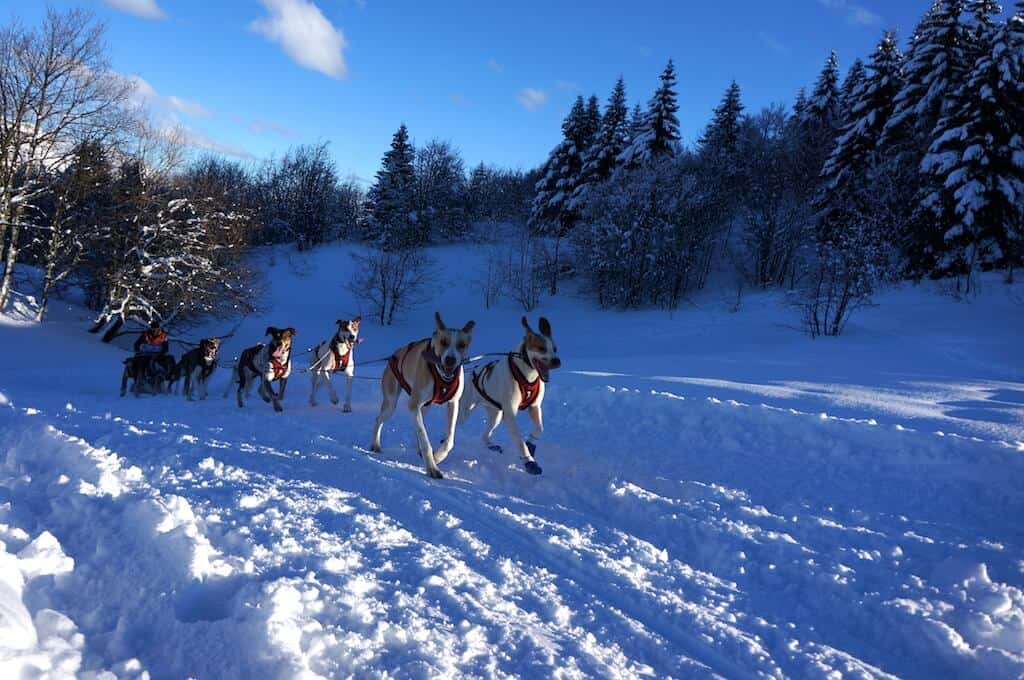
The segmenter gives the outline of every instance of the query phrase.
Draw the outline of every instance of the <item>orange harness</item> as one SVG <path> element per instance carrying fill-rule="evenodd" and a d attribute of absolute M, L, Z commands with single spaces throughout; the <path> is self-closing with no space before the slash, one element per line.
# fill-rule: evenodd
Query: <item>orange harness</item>
<path fill-rule="evenodd" d="M 334 370 L 337 371 L 345 371 L 348 367 L 352 353 L 353 348 L 350 344 L 348 351 L 342 354 L 336 350 L 337 344 L 336 342 L 331 342 L 330 347 L 336 366 Z"/>
<path fill-rule="evenodd" d="M 432 398 L 423 405 L 434 404 L 444 404 L 453 399 L 459 388 L 461 371 L 457 371 L 450 381 L 444 380 L 435 364 L 429 363 L 434 383 Z M 411 350 L 419 341 L 407 345 L 400 358 L 393 354 L 389 360 L 389 366 L 394 376 L 403 390 L 411 396 L 411 387 L 401 371 L 401 365 Z"/>
<path fill-rule="evenodd" d="M 540 376 L 532 382 L 527 381 L 525 377 L 515 364 L 512 355 L 508 355 L 508 362 L 510 371 L 520 391 L 521 400 L 518 409 L 525 410 L 535 404 L 540 392 Z M 473 383 L 480 395 L 498 410 L 502 409 L 501 404 L 486 393 L 483 387 L 483 380 L 488 378 L 497 364 L 496 360 L 485 365 L 479 372 L 474 372 L 472 378 Z"/>

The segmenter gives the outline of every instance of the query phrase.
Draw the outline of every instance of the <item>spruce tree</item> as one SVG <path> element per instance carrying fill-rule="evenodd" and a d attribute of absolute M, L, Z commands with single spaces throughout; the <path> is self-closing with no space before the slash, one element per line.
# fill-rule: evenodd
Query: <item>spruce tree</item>
<path fill-rule="evenodd" d="M 585 145 L 584 152 L 591 146 L 596 137 L 601 126 L 601 117 L 599 101 L 597 95 L 591 95 L 588 100 L 584 116 L 584 125 L 581 131 L 581 139 Z"/>
<path fill-rule="evenodd" d="M 581 206 L 586 200 L 586 195 L 592 186 L 609 178 L 617 163 L 617 158 L 630 141 L 627 104 L 624 82 L 620 76 L 608 100 L 599 129 L 584 157 L 583 176 L 579 185 L 574 192 L 574 201 Z"/>
<path fill-rule="evenodd" d="M 840 94 L 840 103 L 842 124 L 848 123 L 852 116 L 853 108 L 860 90 L 866 80 L 867 72 L 861 59 L 857 58 L 851 66 L 843 83 Z"/>
<path fill-rule="evenodd" d="M 675 70 L 671 58 L 660 76 L 660 83 L 649 103 L 642 129 L 627 148 L 620 154 L 619 161 L 625 165 L 632 166 L 643 165 L 653 158 L 664 155 L 674 155 L 679 137 L 679 122 L 676 114 L 678 110 Z"/>
<path fill-rule="evenodd" d="M 960 89 L 947 115 L 940 120 L 935 139 L 921 168 L 932 177 L 934 190 L 924 202 L 939 220 L 941 235 L 940 271 L 966 275 L 967 292 L 971 289 L 973 272 L 978 268 L 1016 263 L 1020 256 L 1021 223 L 1024 215 L 1024 80 L 1024 18 L 1019 13 L 1001 25 L 977 19 L 979 12 L 984 17 L 992 9 L 979 1 L 976 6 L 976 27 L 987 25 L 989 33 L 975 32 L 972 37 L 974 49 L 987 45 L 973 65 L 966 82 Z"/>
<path fill-rule="evenodd" d="M 415 173 L 414 168 L 415 150 L 409 140 L 408 131 L 403 122 L 393 136 L 390 149 L 384 154 L 380 170 L 376 173 L 375 182 L 368 194 L 372 222 L 370 237 L 386 250 L 396 250 L 422 244 L 416 230 L 413 209 L 415 194 Z"/>
<path fill-rule="evenodd" d="M 730 157 L 734 155 L 738 146 L 740 130 L 740 118 L 743 110 L 740 89 L 736 82 L 732 81 L 724 94 L 720 103 L 714 110 L 712 120 L 705 130 L 699 142 L 702 155 L 706 157 Z"/>
<path fill-rule="evenodd" d="M 830 54 L 815 84 L 814 88 L 803 109 L 801 118 L 813 125 L 833 130 L 837 129 L 841 108 L 839 81 L 838 59 L 834 49 Z"/>

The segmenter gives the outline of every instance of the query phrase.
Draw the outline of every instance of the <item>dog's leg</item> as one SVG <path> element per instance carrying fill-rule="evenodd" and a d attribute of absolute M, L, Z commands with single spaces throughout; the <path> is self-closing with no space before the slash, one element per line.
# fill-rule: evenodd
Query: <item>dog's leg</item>
<path fill-rule="evenodd" d="M 247 398 L 251 388 L 251 381 L 246 376 L 242 367 L 240 365 L 238 373 L 237 403 L 240 408 L 244 407 L 244 401 L 243 396 Z"/>
<path fill-rule="evenodd" d="M 281 381 L 281 388 L 279 392 L 276 393 L 271 382 L 265 380 L 266 390 L 270 397 L 269 401 L 272 403 L 273 407 L 276 412 L 282 412 L 283 408 L 281 402 L 284 392 L 284 388 L 286 379 L 282 378 Z"/>
<path fill-rule="evenodd" d="M 449 401 L 447 405 L 447 434 L 440 447 L 434 454 L 435 463 L 439 464 L 444 461 L 454 446 L 454 439 L 457 422 L 458 421 L 459 407 L 457 403 L 453 401 Z"/>
<path fill-rule="evenodd" d="M 482 439 L 485 446 L 489 449 L 496 452 L 502 452 L 502 447 L 497 444 L 493 444 L 491 441 L 493 434 L 501 422 L 504 412 L 488 405 L 485 408 L 487 416 L 487 424 Z"/>
<path fill-rule="evenodd" d="M 371 446 L 371 450 L 378 453 L 382 451 L 381 444 L 381 436 L 383 425 L 393 415 L 397 405 L 398 397 L 399 392 L 397 382 L 389 370 L 385 368 L 385 372 L 381 379 L 382 401 L 380 411 L 376 419 L 373 440 Z"/>
<path fill-rule="evenodd" d="M 521 434 L 516 417 L 516 413 L 509 405 L 505 405 L 503 409 L 504 413 L 503 418 L 517 448 L 523 460 L 524 466 L 528 473 L 533 474 L 539 474 L 543 471 L 534 459 Z"/>
<path fill-rule="evenodd" d="M 441 472 L 438 468 L 435 460 L 432 446 L 425 428 L 425 424 L 423 418 L 423 406 L 414 401 L 411 395 L 408 403 L 408 407 L 413 424 L 417 442 L 417 447 L 420 455 L 425 465 L 428 476 L 432 478 L 439 479 L 444 478 Z"/>
<path fill-rule="evenodd" d="M 186 400 L 192 401 L 192 382 L 193 368 L 186 365 L 184 375 L 184 383 L 183 387 Z"/>
<path fill-rule="evenodd" d="M 337 405 L 339 402 L 339 398 L 336 390 L 334 386 L 332 377 L 330 373 L 326 373 L 324 379 L 329 395 L 330 401 L 333 405 Z"/>
<path fill-rule="evenodd" d="M 283 400 L 285 395 L 285 389 L 288 381 L 288 377 L 284 377 L 279 380 L 280 384 L 280 388 L 277 394 L 277 400 Z"/>
<path fill-rule="evenodd" d="M 536 404 L 528 408 L 529 415 L 533 423 L 533 429 L 529 437 L 533 440 L 539 440 L 543 434 L 544 428 L 542 410 L 540 404 Z"/>
<path fill-rule="evenodd" d="M 204 378 L 201 373 L 198 379 L 199 388 L 200 396 L 200 400 L 205 400 L 208 394 L 207 389 L 209 380 L 212 375 L 212 369 L 211 373 Z"/>
<path fill-rule="evenodd" d="M 354 371 L 350 368 L 345 375 L 346 384 L 345 391 L 346 389 L 345 400 L 341 410 L 345 413 L 349 413 L 352 412 L 351 401 L 352 394 L 353 376 Z"/>
<path fill-rule="evenodd" d="M 129 369 L 128 365 L 125 365 L 121 380 L 120 391 L 120 396 L 123 397 L 125 396 L 127 389 L 127 385 L 129 377 Z"/>
<path fill-rule="evenodd" d="M 310 372 L 311 378 L 311 393 L 309 402 L 310 406 L 314 407 L 318 405 L 316 399 L 316 395 L 320 385 L 320 371 L 315 369 Z"/>

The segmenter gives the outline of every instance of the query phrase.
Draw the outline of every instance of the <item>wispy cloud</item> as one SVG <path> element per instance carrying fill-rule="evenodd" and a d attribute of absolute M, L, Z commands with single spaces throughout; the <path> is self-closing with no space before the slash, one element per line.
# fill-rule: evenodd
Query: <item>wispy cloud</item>
<path fill-rule="evenodd" d="M 343 78 L 347 72 L 343 51 L 347 45 L 342 32 L 330 23 L 315 4 L 306 0 L 260 0 L 269 13 L 268 17 L 250 22 L 250 29 L 279 44 L 294 61 L 302 66 L 336 79 Z"/>
<path fill-rule="evenodd" d="M 148 81 L 137 75 L 125 76 L 133 87 L 132 99 L 138 104 L 170 110 L 193 117 L 208 117 L 212 113 L 199 102 L 175 96 L 163 96 Z"/>
<path fill-rule="evenodd" d="M 243 147 L 214 139 L 204 132 L 180 124 L 175 127 L 185 144 L 194 148 L 244 159 L 254 159 L 254 155 Z"/>
<path fill-rule="evenodd" d="M 763 44 L 773 51 L 781 55 L 788 55 L 792 52 L 790 48 L 775 36 L 762 31 L 758 33 L 759 38 Z"/>
<path fill-rule="evenodd" d="M 496 73 L 502 73 L 504 70 L 504 65 L 500 63 L 494 58 L 490 58 L 487 62 L 487 65 L 490 70 Z"/>
<path fill-rule="evenodd" d="M 574 81 L 562 80 L 555 80 L 555 87 L 559 90 L 565 92 L 581 92 L 582 90 L 579 84 Z"/>
<path fill-rule="evenodd" d="M 139 17 L 153 20 L 165 18 L 165 14 L 155 0 L 102 0 L 109 6 L 115 9 L 129 13 Z"/>
<path fill-rule="evenodd" d="M 450 100 L 457 105 L 461 105 L 465 100 L 465 96 L 461 93 L 455 93 L 448 96 Z"/>
<path fill-rule="evenodd" d="M 547 99 L 547 95 L 543 90 L 532 88 L 524 88 L 518 93 L 517 98 L 520 104 L 528 111 L 534 111 L 545 103 Z"/>
<path fill-rule="evenodd" d="M 855 25 L 866 26 L 878 25 L 881 21 L 881 17 L 863 6 L 844 0 L 819 0 L 820 4 L 828 8 L 844 14 L 848 22 Z"/>

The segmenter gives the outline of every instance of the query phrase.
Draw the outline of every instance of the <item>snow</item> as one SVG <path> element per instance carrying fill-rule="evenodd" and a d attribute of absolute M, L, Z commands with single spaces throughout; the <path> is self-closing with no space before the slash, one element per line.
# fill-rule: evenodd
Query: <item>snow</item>
<path fill-rule="evenodd" d="M 485 255 L 471 248 L 441 248 L 437 299 L 392 327 L 363 327 L 352 413 L 309 404 L 305 375 L 293 375 L 281 415 L 257 400 L 241 410 L 221 395 L 227 372 L 215 373 L 210 400 L 190 403 L 179 397 L 117 398 L 121 351 L 84 332 L 86 310 L 53 304 L 51 321 L 38 326 L 25 308 L 0 327 L 0 506 L 0 677 L 347 677 L 931 677 L 1017 678 L 1024 668 L 1024 367 L 1020 360 L 1022 290 L 985 275 L 980 296 L 956 303 L 934 283 L 891 290 L 857 316 L 841 338 L 811 340 L 794 328 L 799 316 L 775 293 L 748 294 L 734 314 L 735 295 L 707 291 L 678 312 L 600 312 L 574 293 L 542 301 L 565 363 L 548 384 L 540 478 L 527 475 L 515 456 L 484 450 L 480 417 L 462 425 L 441 482 L 424 476 L 407 418 L 392 419 L 383 455 L 367 453 L 383 365 L 366 363 L 429 331 L 435 306 L 452 324 L 476 319 L 473 352 L 506 351 L 518 343 L 520 311 L 508 305 L 485 311 L 472 282 Z M 247 318 L 221 351 L 228 359 L 258 340 L 267 323 L 298 328 L 296 357 L 334 331 L 333 320 L 363 311 L 344 291 L 349 248 L 331 245 L 303 255 L 266 251 L 255 262 L 272 282 L 263 313 Z M 431 437 L 439 436 L 442 410 L 426 418 Z"/>

